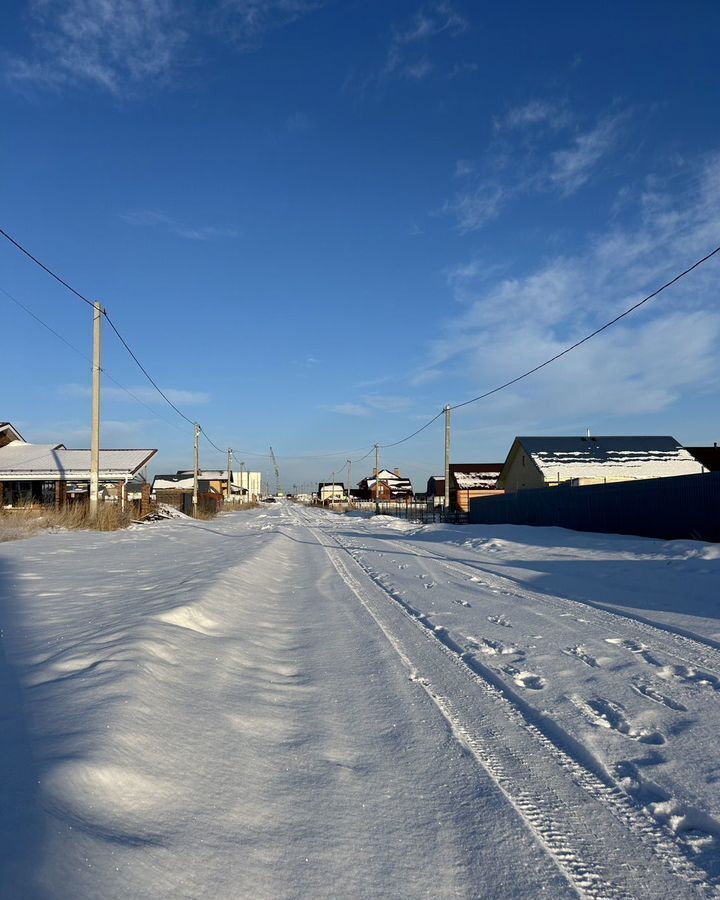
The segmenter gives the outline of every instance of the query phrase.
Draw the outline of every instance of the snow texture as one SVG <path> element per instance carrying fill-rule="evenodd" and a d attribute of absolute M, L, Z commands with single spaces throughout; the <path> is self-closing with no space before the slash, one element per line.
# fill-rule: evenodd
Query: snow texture
<path fill-rule="evenodd" d="M 48 534 L 0 546 L 0 758 L 5 775 L 0 816 L 0 897 L 50 900 L 105 898 L 366 898 L 715 897 L 720 873 L 720 771 L 716 752 L 720 713 L 720 555 L 717 546 L 516 527 L 417 525 L 385 516 L 352 518 L 280 503 L 268 510 L 224 515 L 209 523 L 182 518 L 139 526 L 125 532 Z"/>

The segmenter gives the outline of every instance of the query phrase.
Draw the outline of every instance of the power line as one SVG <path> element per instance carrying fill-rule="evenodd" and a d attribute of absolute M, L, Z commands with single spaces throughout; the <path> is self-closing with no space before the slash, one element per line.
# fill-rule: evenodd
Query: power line
<path fill-rule="evenodd" d="M 42 319 L 23 303 L 3 288 L 0 288 L 0 292 L 46 329 L 92 366 L 92 360 L 88 356 Z M 156 410 L 143 401 L 111 375 L 107 370 L 103 369 L 103 375 L 136 402 L 147 409 L 154 415 L 178 431 L 183 430 L 173 422 L 163 416 Z"/>
<path fill-rule="evenodd" d="M 385 449 L 397 446 L 411 439 L 426 429 L 444 414 L 444 409 L 443 409 L 422 426 L 411 434 L 397 441 L 391 443 L 379 445 L 380 449 Z"/>
<path fill-rule="evenodd" d="M 194 426 L 195 422 L 185 415 L 169 398 L 158 385 L 146 369 L 132 350 L 115 325 L 106 310 L 104 310 L 105 317 L 108 323 L 120 341 L 139 368 L 151 384 L 160 395 L 175 411 L 179 415 L 190 424 Z"/>
<path fill-rule="evenodd" d="M 58 275 L 38 259 L 4 230 L 0 227 L 0 235 L 7 239 L 11 243 L 27 257 L 82 301 L 91 306 L 94 306 L 93 302 L 74 288 Z"/>
<path fill-rule="evenodd" d="M 592 332 L 555 355 L 529 370 L 499 386 L 476 397 L 451 406 L 450 409 L 457 409 L 476 402 L 494 394 L 510 386 L 531 375 L 572 351 L 610 327 L 658 295 L 715 255 L 720 251 L 720 245 L 713 250 L 644 298 Z"/>
<path fill-rule="evenodd" d="M 720 246 L 718 246 L 660 287 L 607 322 L 560 352 L 518 376 L 494 388 L 468 400 L 450 406 L 451 410 L 458 409 L 479 401 L 499 392 L 526 378 L 561 358 L 618 322 L 640 307 L 654 298 L 714 256 L 720 252 Z M 391 448 L 408 441 L 427 428 L 443 415 L 443 409 L 438 414 L 414 432 L 398 441 L 386 444 L 380 445 L 381 449 Z"/>

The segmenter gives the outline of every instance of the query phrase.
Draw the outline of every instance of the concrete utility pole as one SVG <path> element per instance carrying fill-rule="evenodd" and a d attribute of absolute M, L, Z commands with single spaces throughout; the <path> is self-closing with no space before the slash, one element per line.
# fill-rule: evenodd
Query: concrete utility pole
<path fill-rule="evenodd" d="M 445 445 L 444 468 L 444 508 L 446 512 L 449 511 L 450 501 L 450 448 L 451 444 L 450 417 L 450 413 L 451 409 L 450 405 L 445 405 Z"/>
<path fill-rule="evenodd" d="M 100 453 L 100 399 L 101 325 L 102 308 L 100 302 L 96 301 L 93 306 L 94 310 L 93 321 L 93 356 L 92 379 L 92 413 L 91 436 L 90 485 L 89 506 L 90 516 L 94 519 L 98 513 Z"/>
<path fill-rule="evenodd" d="M 378 444 L 375 444 L 375 494 L 376 506 L 375 511 L 378 515 L 380 510 L 379 503 L 379 493 L 380 481 L 379 476 L 380 470 L 379 466 L 380 454 L 380 448 Z"/>
<path fill-rule="evenodd" d="M 231 472 L 232 468 L 233 452 L 232 448 L 228 448 L 227 477 L 227 491 L 226 495 L 228 500 L 230 499 L 231 495 Z"/>
<path fill-rule="evenodd" d="M 241 503 L 243 499 L 242 493 L 244 481 L 244 461 L 240 461 L 240 477 L 241 499 Z M 248 503 L 250 502 L 249 479 L 249 471 L 248 474 L 248 480 L 247 499 Z"/>
<path fill-rule="evenodd" d="M 193 490 L 193 496 L 192 500 L 193 508 L 193 517 L 197 517 L 198 512 L 199 464 L 199 437 L 201 429 L 199 423 L 194 423 L 194 467 Z"/>
<path fill-rule="evenodd" d="M 351 504 L 351 486 L 352 482 L 351 478 L 352 460 L 348 459 L 347 461 L 348 467 L 348 506 L 352 505 Z"/>
<path fill-rule="evenodd" d="M 331 500 L 331 503 L 334 503 L 335 499 L 335 473 L 333 470 L 332 475 Z"/>

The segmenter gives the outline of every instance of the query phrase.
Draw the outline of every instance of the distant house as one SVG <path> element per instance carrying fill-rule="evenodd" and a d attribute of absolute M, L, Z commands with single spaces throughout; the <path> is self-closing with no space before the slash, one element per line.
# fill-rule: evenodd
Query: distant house
<path fill-rule="evenodd" d="M 450 464 L 450 509 L 468 512 L 470 499 L 490 496 L 504 492 L 496 486 L 503 467 L 503 463 L 469 463 L 467 464 Z"/>
<path fill-rule="evenodd" d="M 450 508 L 467 512 L 469 508 L 469 502 L 476 497 L 488 496 L 503 492 L 497 488 L 497 481 L 503 466 L 503 463 L 451 463 L 450 468 Z M 441 507 L 444 503 L 445 479 L 443 475 L 435 475 L 429 479 L 427 485 L 427 501 L 429 505 Z"/>
<path fill-rule="evenodd" d="M 192 492 L 194 484 L 194 470 L 179 470 L 173 474 L 159 474 L 154 477 L 151 491 L 158 501 L 175 505 L 175 498 L 166 492 Z M 232 497 L 245 500 L 255 500 L 259 498 L 261 473 L 232 470 L 230 480 Z M 198 485 L 198 493 L 227 497 L 228 474 L 226 470 L 199 470 Z"/>
<path fill-rule="evenodd" d="M 442 507 L 444 500 L 444 494 L 445 480 L 444 475 L 434 475 L 429 478 L 427 483 L 426 494 L 427 502 L 429 506 L 437 506 Z"/>
<path fill-rule="evenodd" d="M 318 490 L 317 494 L 318 500 L 321 504 L 326 504 L 342 502 L 346 500 L 347 494 L 344 484 L 332 482 L 324 482 L 318 484 Z"/>
<path fill-rule="evenodd" d="M 701 463 L 705 471 L 712 472 L 720 471 L 720 448 L 716 443 L 712 446 L 697 446 L 685 448 L 693 457 Z"/>
<path fill-rule="evenodd" d="M 569 483 L 579 485 L 653 478 L 702 473 L 701 464 L 671 436 L 591 436 L 543 437 L 515 437 L 497 484 L 497 488 L 510 491 Z"/>
<path fill-rule="evenodd" d="M 413 500 L 413 488 L 410 480 L 401 476 L 399 469 L 390 470 L 382 468 L 377 476 L 375 472 L 358 483 L 358 491 L 362 500 L 401 501 Z"/>
<path fill-rule="evenodd" d="M 9 507 L 31 505 L 48 505 L 63 506 L 67 499 L 87 497 L 89 492 L 91 453 L 90 449 L 67 449 L 64 444 L 33 444 L 25 441 L 10 423 L 0 423 L 0 506 Z M 100 449 L 99 468 L 100 497 L 114 500 L 120 498 L 120 489 L 157 454 L 155 449 L 144 448 L 140 449 Z"/>

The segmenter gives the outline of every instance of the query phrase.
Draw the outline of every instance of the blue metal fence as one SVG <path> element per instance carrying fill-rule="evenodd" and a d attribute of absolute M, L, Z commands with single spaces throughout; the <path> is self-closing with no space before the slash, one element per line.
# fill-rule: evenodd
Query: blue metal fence
<path fill-rule="evenodd" d="M 566 485 L 474 499 L 470 503 L 469 521 L 473 524 L 511 524 L 541 526 L 556 526 L 582 531 L 637 535 L 665 539 L 691 539 L 720 542 L 720 472 L 702 474 L 575 487 Z"/>

